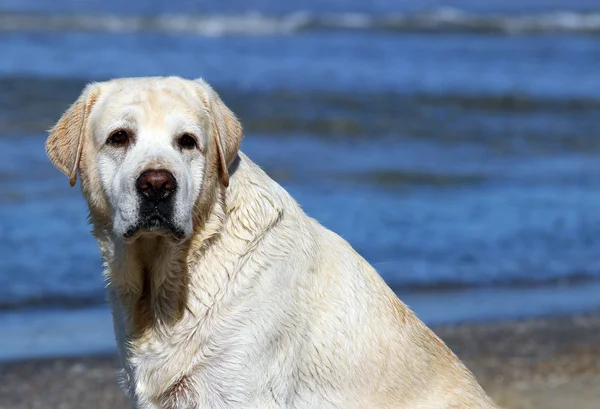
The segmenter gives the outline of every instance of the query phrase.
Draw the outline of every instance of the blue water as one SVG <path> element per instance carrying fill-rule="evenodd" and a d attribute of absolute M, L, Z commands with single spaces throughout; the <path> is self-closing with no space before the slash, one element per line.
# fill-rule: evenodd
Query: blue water
<path fill-rule="evenodd" d="M 45 132 L 76 97 L 86 82 L 121 76 L 162 75 L 202 76 L 215 86 L 227 104 L 241 117 L 247 131 L 242 149 L 290 191 L 308 213 L 344 237 L 379 270 L 385 279 L 404 298 L 417 299 L 416 312 L 435 321 L 537 314 L 557 314 L 596 308 L 589 290 L 600 280 L 600 73 L 600 6 L 594 1 L 458 1 L 339 1 L 147 1 L 87 0 L 29 1 L 1 0 L 0 11 L 0 314 L 34 314 L 41 310 L 70 308 L 72 313 L 104 305 L 101 259 L 86 222 L 87 212 L 83 198 L 47 160 L 44 150 Z M 547 300 L 554 289 L 563 296 L 553 305 L 534 295 L 543 290 Z M 478 299 L 481 314 L 474 318 L 466 306 Z M 527 294 L 539 301 L 539 309 L 526 304 Z M 503 305 L 510 296 L 516 294 L 509 312 Z M 455 306 L 450 312 L 440 300 L 448 300 Z"/>

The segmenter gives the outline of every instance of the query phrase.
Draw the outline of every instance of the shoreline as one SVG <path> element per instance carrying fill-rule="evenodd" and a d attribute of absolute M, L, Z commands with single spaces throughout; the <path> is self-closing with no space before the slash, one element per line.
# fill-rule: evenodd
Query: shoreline
<path fill-rule="evenodd" d="M 600 397 L 600 311 L 592 313 L 563 317 L 536 318 L 488 323 L 469 323 L 432 326 L 434 330 L 472 371 L 486 391 L 505 409 L 563 409 L 567 407 L 579 409 L 597 408 Z M 117 386 L 115 373 L 119 364 L 114 352 L 93 356 L 85 355 L 62 358 L 39 358 L 0 363 L 0 409 L 7 409 L 60 407 L 65 409 L 85 407 L 92 409 L 124 409 L 128 407 L 127 401 Z"/>
<path fill-rule="evenodd" d="M 551 285 L 528 288 L 509 288 L 488 287 L 443 291 L 400 292 L 399 297 L 424 322 L 431 327 L 456 326 L 462 323 L 486 325 L 506 321 L 520 321 L 528 319 L 581 315 L 591 311 L 600 311 L 600 280 L 566 285 Z M 56 357 L 100 355 L 116 351 L 111 313 L 107 305 L 76 309 L 26 309 L 14 311 L 0 311 L 0 326 L 2 333 L 0 340 L 0 362 Z"/>

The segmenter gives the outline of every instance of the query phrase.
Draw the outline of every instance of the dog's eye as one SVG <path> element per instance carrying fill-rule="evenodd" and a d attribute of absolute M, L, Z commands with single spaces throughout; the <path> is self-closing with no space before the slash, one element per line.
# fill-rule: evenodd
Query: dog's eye
<path fill-rule="evenodd" d="M 178 142 L 179 146 L 183 149 L 194 149 L 198 146 L 197 145 L 196 139 L 192 136 L 188 134 L 183 134 L 183 135 L 179 137 Z"/>
<path fill-rule="evenodd" d="M 127 131 L 123 130 L 117 130 L 110 135 L 107 142 L 112 145 L 118 146 L 122 146 L 127 144 L 129 142 L 130 138 L 129 134 Z"/>

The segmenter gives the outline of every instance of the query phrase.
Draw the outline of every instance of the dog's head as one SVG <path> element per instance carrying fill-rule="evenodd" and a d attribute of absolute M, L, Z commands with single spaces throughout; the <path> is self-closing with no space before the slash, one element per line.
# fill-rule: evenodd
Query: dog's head
<path fill-rule="evenodd" d="M 236 156 L 242 137 L 242 130 L 239 122 L 208 84 L 201 80 L 192 81 L 174 77 L 122 79 L 88 85 L 79 98 L 63 115 L 50 132 L 46 145 L 47 152 L 54 165 L 69 177 L 71 185 L 75 184 L 78 171 L 93 220 L 108 224 L 114 235 L 128 241 L 144 235 L 164 235 L 178 240 L 190 237 L 193 231 L 194 212 L 202 201 L 213 196 L 219 184 L 227 188 L 229 181 L 228 167 Z"/>

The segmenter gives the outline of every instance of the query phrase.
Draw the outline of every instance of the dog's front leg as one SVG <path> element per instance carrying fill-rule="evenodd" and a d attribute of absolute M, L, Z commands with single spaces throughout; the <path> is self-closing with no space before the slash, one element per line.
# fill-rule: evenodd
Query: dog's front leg
<path fill-rule="evenodd" d="M 129 397 L 132 409 L 138 409 L 139 407 L 136 402 L 133 384 L 132 372 L 128 360 L 126 348 L 126 337 L 122 311 L 113 289 L 108 285 L 107 294 L 108 301 L 111 308 L 114 332 L 120 365 L 117 375 L 117 380 L 121 390 Z"/>

